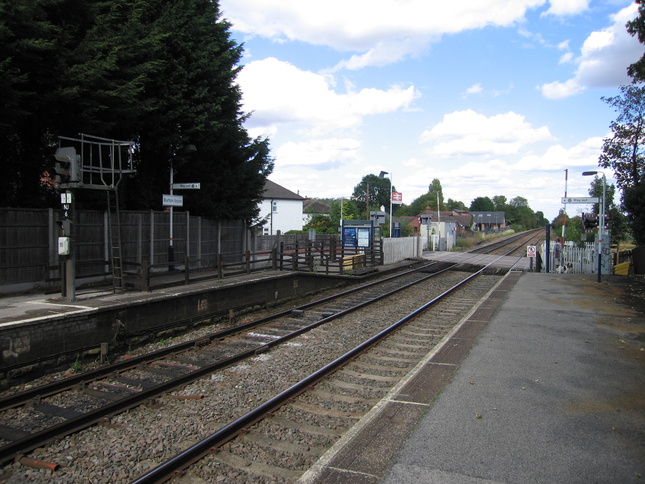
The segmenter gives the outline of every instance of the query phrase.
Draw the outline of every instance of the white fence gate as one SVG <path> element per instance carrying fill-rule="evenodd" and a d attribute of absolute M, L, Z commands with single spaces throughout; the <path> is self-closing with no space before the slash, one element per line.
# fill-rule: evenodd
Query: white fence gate
<path fill-rule="evenodd" d="M 594 243 L 586 243 L 582 248 L 572 243 L 568 243 L 563 247 L 556 243 L 550 244 L 549 263 L 550 272 L 562 272 L 584 274 L 593 274 L 597 273 L 598 264 L 597 253 Z M 543 242 L 541 254 L 546 254 L 546 243 Z M 542 272 L 546 271 L 546 260 L 544 260 L 542 266 Z M 603 267 L 603 274 L 607 270 Z"/>

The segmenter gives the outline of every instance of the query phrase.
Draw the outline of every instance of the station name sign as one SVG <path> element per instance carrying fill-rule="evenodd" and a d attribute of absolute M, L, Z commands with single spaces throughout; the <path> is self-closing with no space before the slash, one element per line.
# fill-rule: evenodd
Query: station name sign
<path fill-rule="evenodd" d="M 183 196 L 177 195 L 171 195 L 166 194 L 162 195 L 162 202 L 163 206 L 176 207 L 182 207 L 183 205 Z"/>
<path fill-rule="evenodd" d="M 599 197 L 562 197 L 561 202 L 563 204 L 584 204 L 599 203 Z"/>

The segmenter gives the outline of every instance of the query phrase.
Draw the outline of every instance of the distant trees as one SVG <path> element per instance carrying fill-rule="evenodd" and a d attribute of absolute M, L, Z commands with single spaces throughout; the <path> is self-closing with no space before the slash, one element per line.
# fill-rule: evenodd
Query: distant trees
<path fill-rule="evenodd" d="M 502 195 L 495 195 L 492 200 L 494 205 L 494 210 L 497 211 L 506 211 L 506 210 L 508 206 L 507 201 L 507 197 Z"/>
<path fill-rule="evenodd" d="M 495 206 L 492 200 L 488 197 L 476 197 L 471 203 L 470 207 L 470 211 L 495 211 Z"/>
<path fill-rule="evenodd" d="M 630 228 L 626 216 L 614 202 L 616 187 L 612 184 L 608 184 L 605 188 L 605 213 L 608 217 L 608 224 L 610 228 L 611 244 L 617 244 L 628 238 Z M 603 178 L 596 175 L 592 181 L 588 192 L 590 196 L 597 197 L 602 201 L 603 191 Z M 593 212 L 599 215 L 600 211 L 599 204 L 594 204 Z"/>
<path fill-rule="evenodd" d="M 317 214 L 312 216 L 311 220 L 303 227 L 303 232 L 313 229 L 320 234 L 337 234 L 339 225 L 334 223 L 331 218 L 321 214 Z"/>
<path fill-rule="evenodd" d="M 340 226 L 340 219 L 351 220 L 358 219 L 358 216 L 356 204 L 349 200 L 343 199 L 332 201 L 331 206 L 330 216 L 332 221 L 337 225 L 335 226 Z"/>
<path fill-rule="evenodd" d="M 387 212 L 389 208 L 391 194 L 390 187 L 391 182 L 389 178 L 382 178 L 373 174 L 370 174 L 363 177 L 360 183 L 355 186 L 353 193 L 353 199 L 355 200 L 358 211 L 358 219 L 368 219 L 368 210 L 377 210 L 384 206 Z"/>
<path fill-rule="evenodd" d="M 257 202 L 261 199 L 266 177 L 273 169 L 267 139 L 251 139 L 242 125 L 247 116 L 241 109 L 241 92 L 235 81 L 243 48 L 230 39 L 229 24 L 221 19 L 218 3 L 207 0 L 117 0 L 110 2 L 93 2 L 85 0 L 0 0 L 2 27 L 0 31 L 0 85 L 3 107 L 0 113 L 0 162 L 5 169 L 0 184 L 0 206 L 51 206 L 53 198 L 47 182 L 52 153 L 59 135 L 75 137 L 81 132 L 108 138 L 135 141 L 136 176 L 125 184 L 123 194 L 129 208 L 161 208 L 161 194 L 167 193 L 170 159 L 187 142 L 196 145 L 198 150 L 188 163 L 175 163 L 176 181 L 200 182 L 202 187 L 185 198 L 185 207 L 193 213 L 220 218 L 253 218 L 257 213 Z"/>
<path fill-rule="evenodd" d="M 432 210 L 437 210 L 439 206 L 443 210 L 452 210 L 444 205 L 442 191 L 442 187 L 439 179 L 433 179 L 428 188 L 429 192 L 412 201 L 409 205 L 402 206 L 396 213 L 401 216 L 415 216 L 425 211 L 428 207 Z"/>

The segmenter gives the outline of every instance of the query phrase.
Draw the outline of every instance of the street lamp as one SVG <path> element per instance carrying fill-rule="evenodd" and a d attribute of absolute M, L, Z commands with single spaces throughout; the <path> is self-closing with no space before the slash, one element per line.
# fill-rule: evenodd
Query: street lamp
<path fill-rule="evenodd" d="M 380 171 L 379 178 L 384 178 L 386 174 L 387 175 L 389 174 L 390 175 L 389 180 L 390 181 L 389 200 L 390 221 L 389 222 L 389 235 L 391 239 L 393 237 L 392 232 L 392 193 L 393 187 L 392 178 L 392 174 L 389 173 L 384 171 Z"/>
<path fill-rule="evenodd" d="M 197 151 L 196 146 L 192 144 L 187 144 L 177 153 L 173 154 L 170 160 L 170 174 L 169 193 L 171 196 L 175 193 L 173 191 L 174 181 L 174 170 L 173 163 L 175 157 L 180 156 L 189 155 Z M 169 244 L 168 253 L 169 271 L 174 271 L 174 264 L 173 266 L 174 259 L 173 230 L 173 205 L 170 205 L 169 216 Z"/>
<path fill-rule="evenodd" d="M 604 241 L 605 231 L 606 187 L 606 177 L 604 172 L 596 171 L 584 171 L 581 176 L 594 176 L 602 173 L 603 185 L 603 189 L 602 202 L 600 206 L 598 238 L 598 247 L 597 251 L 598 265 L 598 282 L 601 282 L 602 261 L 601 261 L 603 241 Z"/>

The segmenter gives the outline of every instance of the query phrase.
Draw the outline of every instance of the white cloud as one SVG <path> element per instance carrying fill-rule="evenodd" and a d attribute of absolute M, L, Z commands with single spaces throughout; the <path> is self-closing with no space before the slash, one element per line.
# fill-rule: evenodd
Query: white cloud
<path fill-rule="evenodd" d="M 260 61 L 254 61 L 246 65 L 237 78 L 243 93 L 243 107 L 246 112 L 253 112 L 246 126 L 254 132 L 275 133 L 280 125 L 292 124 L 303 126 L 313 135 L 340 129 L 353 128 L 360 125 L 364 116 L 391 112 L 409 107 L 418 94 L 414 87 L 403 88 L 396 86 L 386 91 L 375 89 L 350 90 L 342 95 L 333 90 L 335 83 L 331 77 L 301 70 L 290 64 L 271 57 Z"/>
<path fill-rule="evenodd" d="M 560 57 L 559 64 L 568 64 L 572 62 L 574 58 L 574 54 L 571 52 L 567 52 Z"/>
<path fill-rule="evenodd" d="M 462 96 L 464 99 L 468 97 L 469 96 L 483 93 L 484 89 L 480 83 L 477 83 L 467 88 L 465 92 Z"/>
<path fill-rule="evenodd" d="M 564 83 L 556 81 L 540 86 L 540 89 L 544 97 L 551 99 L 559 99 L 568 97 L 582 92 L 585 90 L 585 86 L 581 85 L 577 79 L 573 78 L 566 81 Z"/>
<path fill-rule="evenodd" d="M 410 159 L 402 164 L 414 168 L 414 174 L 406 177 L 399 177 L 397 183 L 406 196 L 406 200 L 411 200 L 427 192 L 427 187 L 430 180 L 437 178 L 441 180 L 445 198 L 463 201 L 468 206 L 477 196 L 505 195 L 509 200 L 519 195 L 526 198 L 533 209 L 543 211 L 550 218 L 555 218 L 561 205 L 560 201 L 565 189 L 565 177 L 564 168 L 568 169 L 568 181 L 569 195 L 584 196 L 589 186 L 589 180 L 580 176 L 582 171 L 597 169 L 597 161 L 602 145 L 602 139 L 594 136 L 568 148 L 560 145 L 549 146 L 540 154 L 522 156 L 518 162 L 513 161 L 514 156 L 508 159 L 496 158 L 480 161 L 471 161 L 465 164 L 433 163 L 426 160 Z"/>
<path fill-rule="evenodd" d="M 547 12 L 545 12 L 546 15 L 551 14 L 551 15 L 562 16 L 575 15 L 580 13 L 588 9 L 589 0 L 550 0 L 550 7 Z"/>
<path fill-rule="evenodd" d="M 519 152 L 521 148 L 528 144 L 552 139 L 548 127 L 534 128 L 530 123 L 526 122 L 524 116 L 511 112 L 488 117 L 470 110 L 453 112 L 444 116 L 442 122 L 423 132 L 420 138 L 420 143 L 432 143 L 429 154 L 436 157 L 446 158 L 467 155 L 475 155 L 486 158 L 514 154 Z"/>
<path fill-rule="evenodd" d="M 233 29 L 251 35 L 266 37 L 278 42 L 291 41 L 300 41 L 314 45 L 324 45 L 340 51 L 352 51 L 360 53 L 341 63 L 337 67 L 354 69 L 369 65 L 385 65 L 422 51 L 430 41 L 443 35 L 491 26 L 509 26 L 522 21 L 527 10 L 543 5 L 546 0 L 481 0 L 477 2 L 435 2 L 424 0 L 331 0 L 320 2 L 292 0 L 221 0 L 220 4 L 224 17 L 232 23 Z"/>
<path fill-rule="evenodd" d="M 276 166 L 282 168 L 293 166 L 308 166 L 315 169 L 322 170 L 334 169 L 355 162 L 360 161 L 359 148 L 360 150 L 360 141 L 349 138 L 331 138 L 327 139 L 312 140 L 298 143 L 294 142 L 288 142 L 279 147 L 276 151 Z"/>
<path fill-rule="evenodd" d="M 612 25 L 602 30 L 593 32 L 588 36 L 581 48 L 580 56 L 574 59 L 566 55 L 560 58 L 560 63 L 573 61 L 577 67 L 574 77 L 563 82 L 557 81 L 544 84 L 539 87 L 545 97 L 551 99 L 560 99 L 578 94 L 588 88 L 613 87 L 623 84 L 628 84 L 632 81 L 627 75 L 626 70 L 629 65 L 639 59 L 644 49 L 637 39 L 629 35 L 626 31 L 625 24 L 637 16 L 637 4 L 632 4 L 611 17 Z"/>
<path fill-rule="evenodd" d="M 564 170 L 565 168 L 580 167 L 593 167 L 597 165 L 602 146 L 602 137 L 592 137 L 570 148 L 566 148 L 561 145 L 555 145 L 551 146 L 541 155 L 529 155 L 523 157 L 509 168 L 515 171 L 541 171 Z"/>

